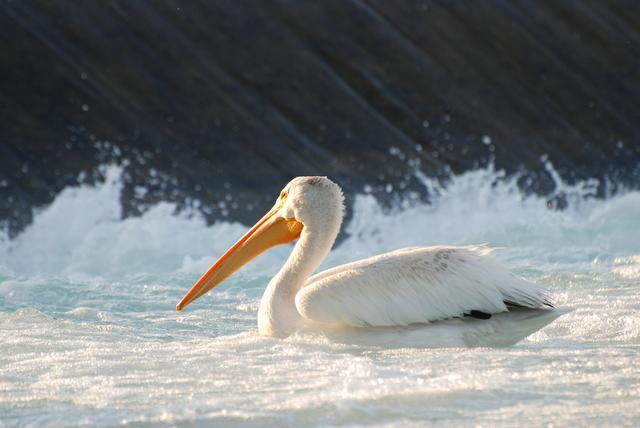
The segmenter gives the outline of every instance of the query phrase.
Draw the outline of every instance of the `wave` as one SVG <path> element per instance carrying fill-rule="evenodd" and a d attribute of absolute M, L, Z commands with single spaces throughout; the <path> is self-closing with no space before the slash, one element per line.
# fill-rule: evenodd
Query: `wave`
<path fill-rule="evenodd" d="M 640 191 L 622 191 L 605 199 L 594 198 L 596 184 L 588 180 L 569 185 L 555 175 L 555 190 L 545 197 L 524 193 L 518 186 L 518 176 L 509 176 L 491 166 L 452 176 L 445 183 L 415 173 L 432 196 L 428 203 L 402 199 L 393 209 L 383 208 L 372 195 L 363 194 L 355 196 L 353 215 L 341 232 L 346 235 L 325 262 L 327 266 L 401 247 L 414 245 L 487 243 L 493 246 L 509 248 L 501 253 L 503 257 L 517 259 L 526 251 L 527 263 L 557 264 L 591 263 L 597 259 L 619 259 L 640 253 Z M 197 210 L 178 210 L 174 203 L 160 202 L 138 217 L 121 218 L 122 166 L 110 165 L 101 167 L 106 180 L 100 184 L 69 187 L 59 194 L 51 205 L 34 214 L 34 222 L 14 239 L 3 238 L 0 242 L 0 272 L 13 275 L 51 274 L 67 276 L 80 275 L 111 277 L 141 273 L 193 273 L 202 271 L 246 230 L 246 226 L 237 222 L 219 221 L 209 226 Z M 289 250 L 282 246 L 262 256 L 248 270 L 253 273 L 271 273 Z M 553 202 L 560 195 L 568 203 L 563 210 L 555 209 Z M 553 165 L 546 166 L 553 173 Z"/>

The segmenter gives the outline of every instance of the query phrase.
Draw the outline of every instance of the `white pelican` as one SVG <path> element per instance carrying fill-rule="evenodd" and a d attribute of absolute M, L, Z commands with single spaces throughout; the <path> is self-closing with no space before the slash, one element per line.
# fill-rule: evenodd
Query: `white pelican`
<path fill-rule="evenodd" d="M 448 329 L 466 325 L 463 341 L 442 340 L 443 345 L 482 344 L 481 337 L 497 332 L 505 334 L 505 323 L 496 324 L 493 315 L 505 312 L 515 313 L 516 321 L 529 320 L 530 326 L 523 329 L 508 323 L 507 328 L 513 330 L 507 339 L 491 339 L 488 343 L 507 344 L 520 340 L 553 320 L 561 314 L 551 310 L 535 311 L 545 313 L 541 317 L 523 309 L 552 307 L 545 289 L 513 275 L 490 255 L 490 249 L 484 246 L 443 246 L 406 248 L 339 266 L 312 275 L 329 252 L 338 234 L 343 216 L 343 196 L 341 188 L 326 177 L 296 177 L 282 190 L 274 206 L 201 277 L 176 306 L 177 312 L 219 284 L 242 266 L 270 247 L 298 240 L 286 263 L 269 283 L 260 303 L 258 315 L 258 327 L 260 335 L 286 337 L 304 327 L 363 334 L 370 337 L 379 333 L 413 335 L 428 324 L 439 327 L 429 329 L 429 334 L 449 334 Z"/>

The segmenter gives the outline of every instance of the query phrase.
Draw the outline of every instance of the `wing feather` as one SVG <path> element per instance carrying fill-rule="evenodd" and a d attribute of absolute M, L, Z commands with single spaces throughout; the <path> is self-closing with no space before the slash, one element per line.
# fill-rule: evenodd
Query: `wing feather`
<path fill-rule="evenodd" d="M 324 271 L 310 278 L 296 296 L 296 306 L 299 313 L 309 320 L 323 323 L 354 326 L 401 326 L 459 317 L 473 310 L 491 314 L 508 311 L 504 301 L 520 306 L 535 308 L 550 304 L 545 289 L 510 273 L 490 254 L 491 250 L 486 246 L 466 247 L 449 247 L 440 246 L 409 248 L 399 250 Z"/>

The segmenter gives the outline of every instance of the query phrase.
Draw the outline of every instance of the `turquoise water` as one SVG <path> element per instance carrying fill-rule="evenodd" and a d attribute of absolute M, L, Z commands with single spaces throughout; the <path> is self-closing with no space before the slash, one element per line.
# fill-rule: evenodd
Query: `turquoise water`
<path fill-rule="evenodd" d="M 196 213 L 175 213 L 175 206 L 163 202 L 140 217 L 120 220 L 120 168 L 108 166 L 104 185 L 67 188 L 53 203 L 36 214 L 34 223 L 15 239 L 0 242 L 0 426 L 154 425 L 219 426 L 351 426 L 424 425 L 426 421 L 450 425 L 640 425 L 640 201 L 640 192 L 623 192 L 603 200 L 593 199 L 593 182 L 569 186 L 558 180 L 556 193 L 566 195 L 570 206 L 562 212 L 547 209 L 547 198 L 522 195 L 513 180 L 490 168 L 457 176 L 444 186 L 425 180 L 436 196 L 429 205 L 403 204 L 403 208 L 385 211 L 364 193 L 356 198 L 354 216 L 341 232 L 349 235 L 332 252 L 325 267 L 409 245 L 486 243 L 501 248 L 496 254 L 522 276 L 548 286 L 559 305 L 575 309 L 515 346 L 504 348 L 405 348 L 399 349 L 334 343 L 320 336 L 299 335 L 283 340 L 257 336 L 256 311 L 263 288 L 285 258 L 291 247 L 277 248 L 265 254 L 179 315 L 173 307 L 207 266 L 243 233 L 247 226 L 225 222 L 208 227 Z"/>

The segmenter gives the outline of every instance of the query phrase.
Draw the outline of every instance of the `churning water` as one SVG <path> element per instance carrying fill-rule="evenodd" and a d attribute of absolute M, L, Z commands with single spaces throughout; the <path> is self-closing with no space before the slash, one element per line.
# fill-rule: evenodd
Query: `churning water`
<path fill-rule="evenodd" d="M 557 304 L 575 309 L 517 345 L 506 348 L 408 348 L 398 349 L 334 343 L 322 337 L 296 336 L 283 340 L 257 336 L 256 311 L 263 288 L 291 249 L 285 246 L 268 252 L 179 315 L 173 307 L 204 270 L 247 229 L 238 223 L 207 224 L 196 214 L 176 214 L 172 204 L 161 203 L 139 218 L 120 219 L 120 169 L 109 167 L 102 185 L 67 188 L 50 206 L 37 213 L 34 223 L 14 240 L 0 239 L 0 426 L 129 425 L 307 426 L 422 425 L 429 422 L 453 425 L 543 425 L 640 425 L 640 192 L 626 192 L 601 200 L 593 198 L 593 182 L 569 186 L 558 180 L 556 193 L 565 195 L 570 204 L 564 211 L 549 210 L 546 198 L 522 195 L 514 181 L 489 167 L 454 177 L 445 187 L 425 180 L 434 195 L 430 203 L 385 212 L 370 195 L 357 196 L 353 218 L 342 230 L 350 236 L 334 249 L 324 267 L 409 245 L 486 243 L 501 248 L 496 254 L 518 274 L 550 288 Z"/>

